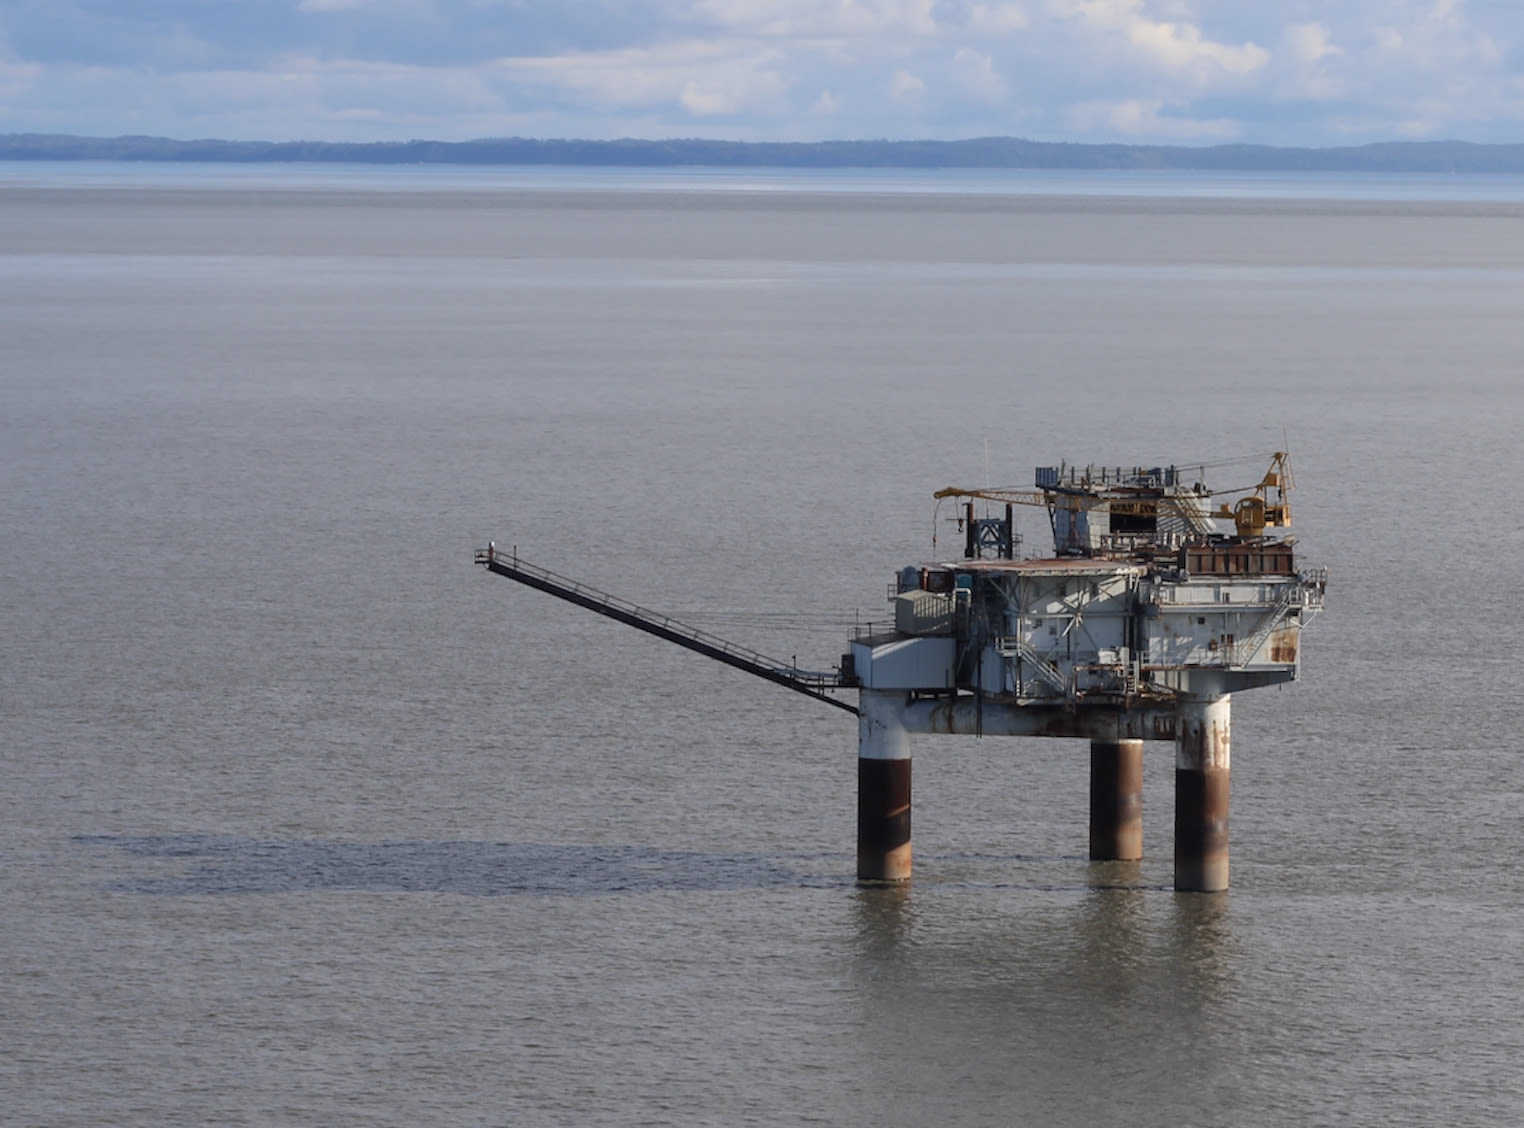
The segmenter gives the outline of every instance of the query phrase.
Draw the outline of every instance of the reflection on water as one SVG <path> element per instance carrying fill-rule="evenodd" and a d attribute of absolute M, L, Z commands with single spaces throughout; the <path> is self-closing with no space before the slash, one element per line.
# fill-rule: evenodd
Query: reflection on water
<path fill-rule="evenodd" d="M 1233 990 L 1233 967 L 1237 946 L 1232 908 L 1232 894 L 1179 893 L 1173 898 L 1169 949 L 1174 957 L 1174 974 L 1182 996 L 1202 1005 L 1223 1001 Z"/>
<path fill-rule="evenodd" d="M 1088 875 L 1090 887 L 1095 890 L 1137 890 L 1144 886 L 1143 868 L 1139 861 L 1132 860 L 1090 862 Z"/>
<path fill-rule="evenodd" d="M 853 906 L 860 953 L 869 964 L 894 958 L 911 938 L 915 924 L 912 886 L 908 884 L 859 886 L 853 896 Z"/>
<path fill-rule="evenodd" d="M 1200 1085 L 1204 1097 L 1233 1082 L 1221 1065 L 1225 1042 L 1234 1039 L 1234 938 L 1230 897 L 1186 895 L 1142 885 L 1134 863 L 1092 866 L 1093 885 L 1085 889 L 943 886 L 861 889 L 854 898 L 856 1003 L 865 1051 L 881 1063 L 883 1091 L 875 1095 L 874 1118 L 883 1125 L 936 1123 L 948 1107 L 981 1108 L 990 1113 L 972 1123 L 1083 1123 L 1091 1116 L 1107 1121 L 1122 1101 L 1136 1124 L 1166 1123 L 1199 1095 L 1179 1086 Z"/>
<path fill-rule="evenodd" d="M 1094 887 L 1080 904 L 1075 922 L 1077 971 L 1092 969 L 1108 979 L 1107 990 L 1112 993 L 1129 994 L 1139 974 L 1147 940 L 1146 897 L 1159 895 L 1128 886 L 1107 885 Z M 1133 863 L 1110 863 L 1117 865 L 1129 865 Z"/>

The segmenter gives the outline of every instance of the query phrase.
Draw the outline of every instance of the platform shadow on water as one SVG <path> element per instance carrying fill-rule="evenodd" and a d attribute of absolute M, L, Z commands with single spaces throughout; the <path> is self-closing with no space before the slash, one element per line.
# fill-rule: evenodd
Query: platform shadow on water
<path fill-rule="evenodd" d="M 264 840 L 197 834 L 138 836 L 76 836 L 81 845 L 111 847 L 143 862 L 145 872 L 110 879 L 106 887 L 115 892 L 169 896 L 237 895 L 332 891 L 429 892 L 477 896 L 582 896 L 837 886 L 849 883 L 834 876 L 809 873 L 764 856 L 665 850 L 630 845 L 579 845 L 456 841 L 357 843 L 308 840 Z"/>

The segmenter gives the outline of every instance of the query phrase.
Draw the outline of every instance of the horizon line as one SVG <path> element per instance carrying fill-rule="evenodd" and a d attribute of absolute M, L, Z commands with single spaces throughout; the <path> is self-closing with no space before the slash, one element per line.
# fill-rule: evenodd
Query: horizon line
<path fill-rule="evenodd" d="M 319 137 L 261 138 L 192 137 L 150 133 L 82 134 L 33 131 L 0 132 L 0 142 L 22 139 L 98 142 L 148 141 L 183 144 L 262 145 L 319 145 L 349 148 L 402 146 L 423 144 L 446 146 L 504 143 L 604 145 L 630 144 L 641 145 L 679 144 L 736 146 L 741 147 L 855 145 L 928 145 L 949 146 L 996 142 L 1008 142 L 1032 146 L 1099 149 L 1164 149 L 1194 151 L 1222 149 L 1259 149 L 1283 152 L 1335 152 L 1394 147 L 1408 148 L 1461 147 L 1484 149 L 1524 148 L 1524 140 L 1511 142 L 1476 142 L 1457 137 L 1419 140 L 1389 139 L 1342 145 L 1290 145 L 1243 141 L 1218 141 L 1207 144 L 1127 141 L 1051 141 L 1009 134 L 987 134 L 958 138 L 914 137 L 839 137 L 810 140 L 751 140 L 687 136 L 597 138 L 514 135 L 481 136 L 458 140 L 416 136 L 402 140 L 332 140 Z"/>
<path fill-rule="evenodd" d="M 798 141 L 754 141 L 695 138 L 607 139 L 501 137 L 451 141 L 418 138 L 401 141 L 367 141 L 180 139 L 144 134 L 97 137 L 70 134 L 0 133 L 0 161 L 112 161 L 154 163 L 255 163 L 406 164 L 599 167 L 715 167 L 963 169 L 1036 169 L 1082 171 L 1316 172 L 1335 173 L 1524 174 L 1524 143 L 1423 140 L 1378 141 L 1346 146 L 1293 147 L 1237 142 L 1200 146 L 1097 142 L 1052 142 L 1005 136 L 952 139 L 857 139 Z"/>

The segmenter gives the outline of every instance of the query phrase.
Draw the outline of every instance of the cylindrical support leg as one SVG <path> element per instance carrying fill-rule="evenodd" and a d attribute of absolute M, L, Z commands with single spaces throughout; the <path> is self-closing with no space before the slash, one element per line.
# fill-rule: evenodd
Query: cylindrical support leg
<path fill-rule="evenodd" d="M 1142 819 L 1143 740 L 1093 741 L 1091 747 L 1089 856 L 1091 860 L 1137 860 L 1143 857 Z"/>
<path fill-rule="evenodd" d="M 1230 699 L 1225 696 L 1211 700 L 1182 700 L 1177 727 L 1175 850 L 1175 888 L 1179 891 L 1220 892 L 1229 887 L 1230 729 Z"/>
<path fill-rule="evenodd" d="M 908 736 L 900 714 L 907 700 L 905 694 L 865 690 L 860 693 L 857 878 L 863 882 L 904 882 L 911 876 L 911 762 Z"/>

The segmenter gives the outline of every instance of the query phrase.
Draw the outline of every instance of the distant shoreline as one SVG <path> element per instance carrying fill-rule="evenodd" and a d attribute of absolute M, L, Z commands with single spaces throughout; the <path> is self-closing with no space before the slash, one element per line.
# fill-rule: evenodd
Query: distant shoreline
<path fill-rule="evenodd" d="M 1283 148 L 1253 145 L 1219 145 L 1202 147 L 1051 143 L 1000 137 L 953 141 L 736 142 L 685 139 L 592 141 L 509 138 L 456 142 L 422 141 L 361 143 L 182 140 L 141 136 L 99 138 L 44 134 L 0 134 L 0 160 L 240 163 L 423 164 L 496 166 L 684 167 L 1115 170 L 1388 173 L 1524 173 L 1524 144 L 1482 144 L 1458 141 L 1386 142 L 1343 148 Z"/>

